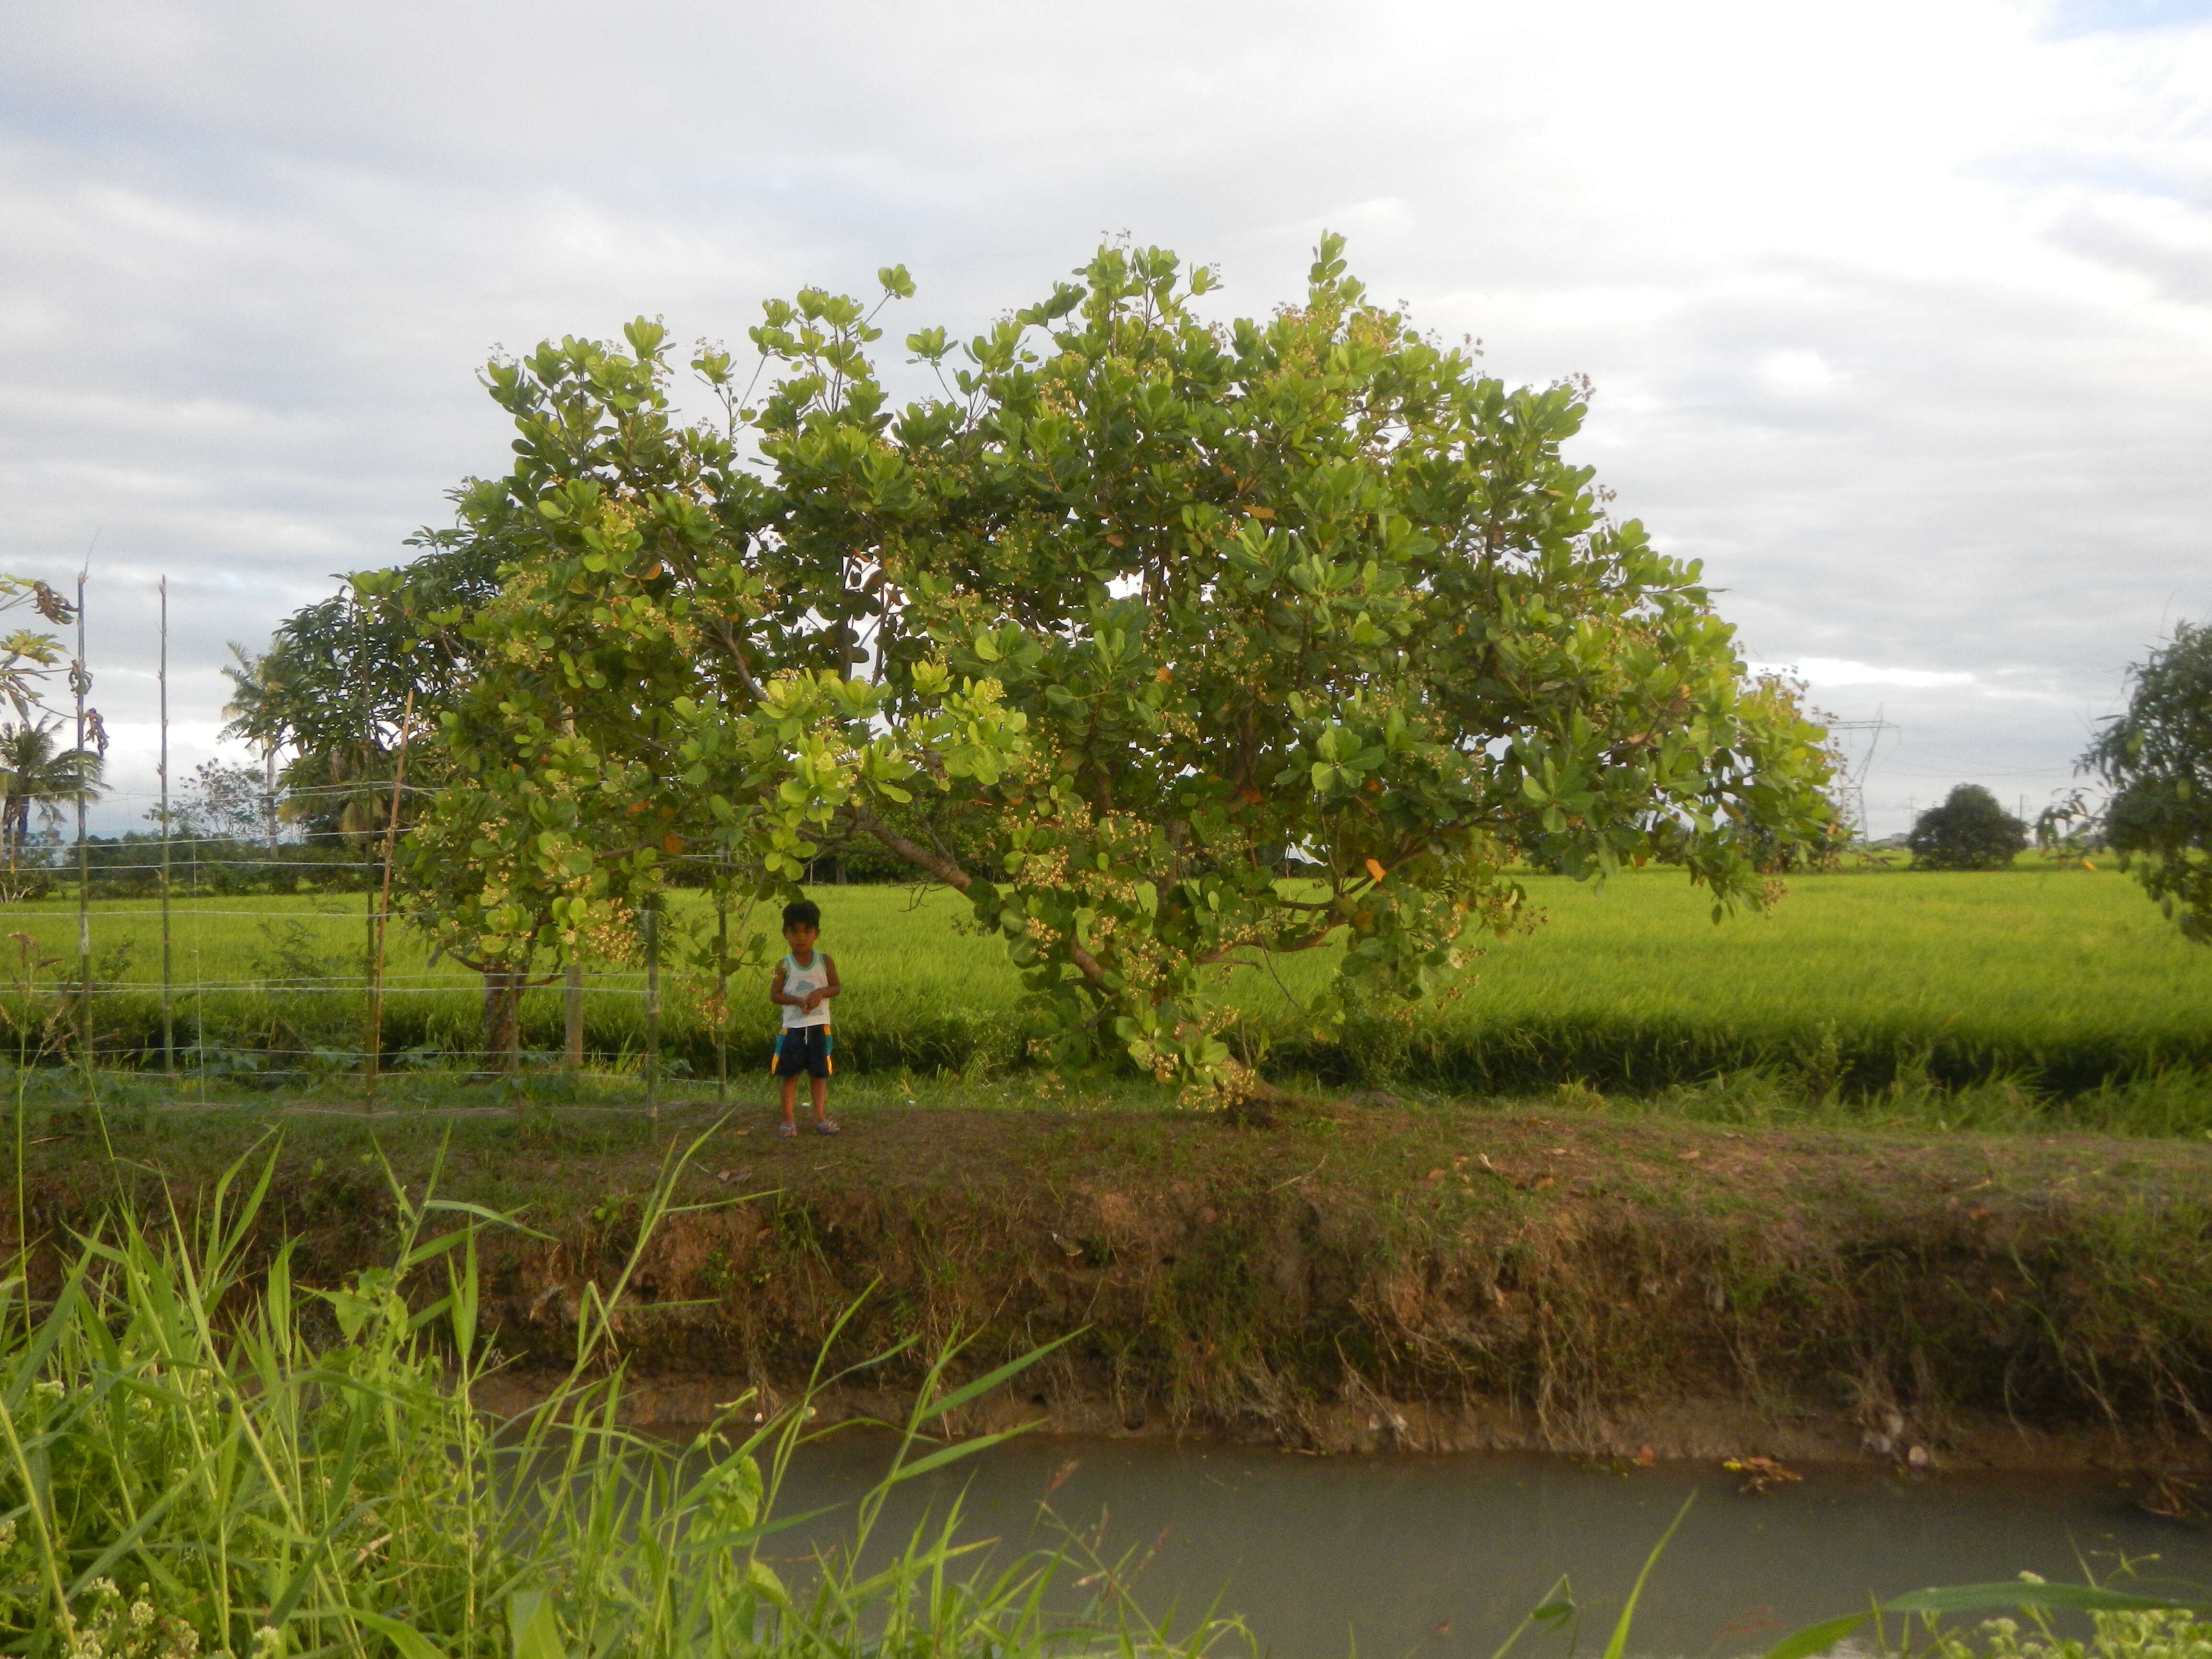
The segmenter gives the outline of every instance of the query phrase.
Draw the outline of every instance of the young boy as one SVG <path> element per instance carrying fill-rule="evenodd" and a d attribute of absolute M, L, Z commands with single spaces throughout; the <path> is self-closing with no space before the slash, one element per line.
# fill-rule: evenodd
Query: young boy
<path fill-rule="evenodd" d="M 781 1010 L 781 1028 L 770 1071 L 781 1079 L 782 1121 L 775 1131 L 780 1137 L 794 1137 L 799 1132 L 793 1117 L 797 1080 L 803 1072 L 809 1079 L 815 1133 L 827 1135 L 839 1133 L 839 1125 L 826 1115 L 827 1080 L 832 1071 L 832 1034 L 828 1002 L 842 990 L 835 964 L 827 953 L 816 950 L 822 920 L 817 904 L 800 899 L 784 907 L 782 932 L 791 951 L 775 969 L 769 999 Z"/>

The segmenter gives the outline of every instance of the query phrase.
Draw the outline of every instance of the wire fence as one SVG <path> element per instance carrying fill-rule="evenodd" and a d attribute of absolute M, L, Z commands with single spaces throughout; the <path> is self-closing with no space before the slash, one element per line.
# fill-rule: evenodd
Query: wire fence
<path fill-rule="evenodd" d="M 680 891 L 642 910 L 635 938 L 611 945 L 619 960 L 527 965 L 527 973 L 483 974 L 440 952 L 432 940 L 436 912 L 409 906 L 393 873 L 407 811 L 443 792 L 407 775 L 414 698 L 380 719 L 363 697 L 358 744 L 388 775 L 280 789 L 273 754 L 258 769 L 204 765 L 187 792 L 173 787 L 169 749 L 167 582 L 160 580 L 158 790 L 46 787 L 0 763 L 0 1067 L 157 1071 L 175 1076 L 359 1077 L 372 1103 L 382 1074 L 439 1069 L 510 1075 L 520 1070 L 604 1071 L 640 1077 L 650 1107 L 665 1077 L 713 1074 L 721 1092 L 732 1070 L 766 1052 L 764 1034 L 732 1041 L 727 972 L 733 915 L 700 894 Z M 75 707 L 72 764 L 107 744 L 103 721 L 91 705 L 84 571 L 78 573 L 67 685 Z M 88 811 L 94 799 L 150 826 L 110 836 L 90 834 Z M 701 879 L 720 860 L 677 854 L 668 862 Z M 54 729 L 45 714 L 5 729 Z"/>
<path fill-rule="evenodd" d="M 441 1071 L 495 1076 L 547 1070 L 610 1072 L 641 1080 L 649 1110 L 665 1080 L 711 1074 L 725 1092 L 732 1058 L 726 976 L 699 969 L 697 945 L 719 924 L 714 961 L 726 962 L 731 917 L 701 894 L 680 893 L 673 900 L 690 951 L 667 961 L 658 907 L 642 915 L 631 959 L 486 975 L 440 955 L 421 927 L 436 915 L 391 893 L 390 823 L 368 857 L 356 836 L 280 829 L 272 844 L 246 844 L 235 836 L 89 836 L 10 846 L 0 878 L 0 1064 L 158 1071 L 185 1079 L 329 1079 L 353 1073 L 372 1100 L 381 1074 Z"/>

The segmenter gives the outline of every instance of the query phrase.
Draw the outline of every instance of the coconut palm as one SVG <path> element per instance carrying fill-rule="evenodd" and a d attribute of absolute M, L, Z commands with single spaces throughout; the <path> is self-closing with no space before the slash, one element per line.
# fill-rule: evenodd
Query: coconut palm
<path fill-rule="evenodd" d="M 59 818 L 64 804 L 95 799 L 104 793 L 101 756 L 91 750 L 63 749 L 58 738 L 58 722 L 42 721 L 17 724 L 0 722 L 0 848 L 4 848 L 6 867 L 13 872 L 27 844 L 33 808 L 49 821 Z"/>

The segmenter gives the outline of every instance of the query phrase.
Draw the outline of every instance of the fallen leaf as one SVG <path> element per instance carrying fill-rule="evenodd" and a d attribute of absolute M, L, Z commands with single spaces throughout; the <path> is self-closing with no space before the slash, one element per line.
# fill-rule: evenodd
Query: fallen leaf
<path fill-rule="evenodd" d="M 1638 1465 L 1648 1468 L 1655 1466 L 1657 1460 L 1655 1449 L 1650 1443 L 1645 1443 L 1639 1449 L 1636 1455 L 1635 1461 Z"/>
<path fill-rule="evenodd" d="M 1701 1148 L 1691 1148 L 1679 1154 L 1680 1158 L 1684 1161 L 1692 1161 L 1700 1158 L 1702 1155 Z"/>
<path fill-rule="evenodd" d="M 1747 1476 L 1741 1490 L 1749 1495 L 1764 1495 L 1778 1485 L 1801 1481 L 1802 1477 L 1773 1460 L 1759 1455 L 1725 1460 L 1723 1465 L 1724 1469 Z"/>
<path fill-rule="evenodd" d="M 1534 1181 L 1531 1185 L 1529 1190 L 1540 1191 L 1556 1185 L 1556 1179 L 1553 1176 L 1546 1175 Z"/>

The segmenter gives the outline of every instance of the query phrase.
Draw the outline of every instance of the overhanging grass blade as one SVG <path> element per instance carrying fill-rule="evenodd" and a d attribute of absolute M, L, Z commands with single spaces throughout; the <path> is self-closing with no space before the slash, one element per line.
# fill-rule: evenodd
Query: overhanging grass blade
<path fill-rule="evenodd" d="M 1766 1651 L 1762 1659 L 1802 1659 L 1824 1651 L 1856 1632 L 1873 1615 L 1869 1613 L 1838 1617 L 1809 1626 L 1786 1637 Z"/>
<path fill-rule="evenodd" d="M 2077 1611 L 2203 1611 L 2212 1607 L 2212 1597 L 2190 1599 L 2131 1595 L 2093 1586 L 2018 1580 L 1910 1592 L 1884 1603 L 1882 1611 L 1902 1613 L 1952 1613 L 2046 1607 Z"/>
<path fill-rule="evenodd" d="M 1634 1613 L 1648 1577 L 1695 1501 L 1694 1492 L 1686 1500 L 1646 1560 L 1630 1592 L 1603 1655 L 1603 1659 L 1623 1659 Z"/>
<path fill-rule="evenodd" d="M 1028 1431 L 1025 1426 L 964 1440 L 944 1447 L 920 1459 L 901 1465 L 884 1479 L 882 1485 L 887 1488 L 995 1445 Z"/>
<path fill-rule="evenodd" d="M 1084 1328 L 1069 1333 L 1010 1361 L 981 1377 L 970 1382 L 915 1413 L 915 1425 L 932 1420 L 994 1389 L 1083 1333 Z"/>
<path fill-rule="evenodd" d="M 434 1198 L 426 1199 L 422 1206 L 423 1212 L 443 1211 L 471 1215 L 487 1223 L 514 1230 L 531 1237 L 545 1242 L 554 1242 L 552 1236 L 530 1228 L 513 1214 L 501 1212 L 470 1201 Z"/>

